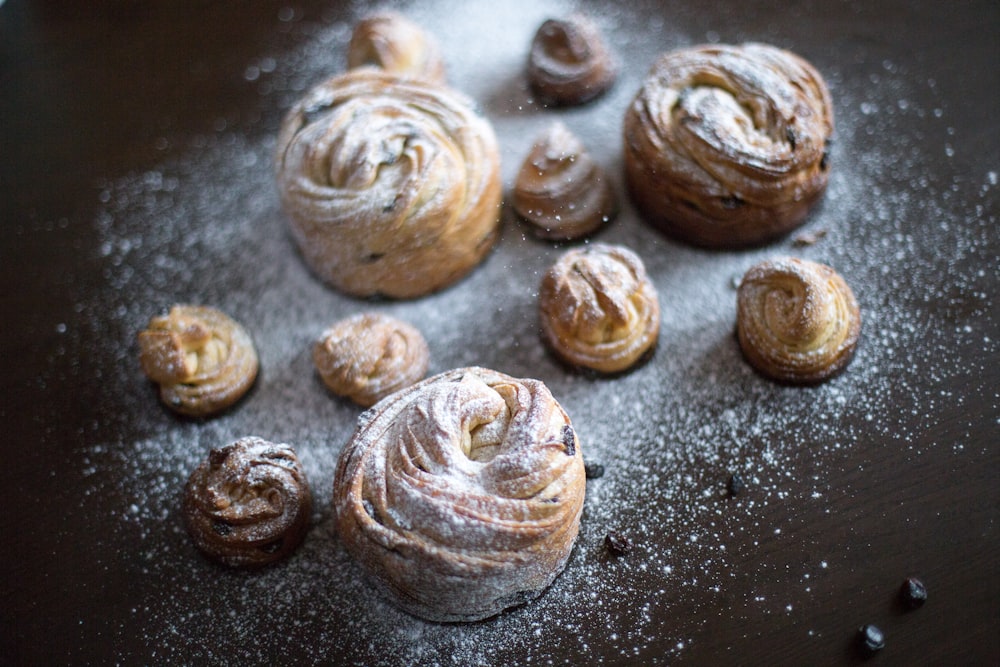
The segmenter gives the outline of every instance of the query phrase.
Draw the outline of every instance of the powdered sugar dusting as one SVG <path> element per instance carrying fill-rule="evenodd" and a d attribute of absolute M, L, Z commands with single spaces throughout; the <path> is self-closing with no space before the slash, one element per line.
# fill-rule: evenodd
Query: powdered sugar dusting
<path fill-rule="evenodd" d="M 800 613 L 796 606 L 732 582 L 732 562 L 747 557 L 729 545 L 786 528 L 758 522 L 763 507 L 787 506 L 793 528 L 796 505 L 823 502 L 828 492 L 823 463 L 845 447 L 918 447 L 915 430 L 934 427 L 939 406 L 963 400 L 936 388 L 942 379 L 968 373 L 972 392 L 983 368 L 957 368 L 956 358 L 995 359 L 999 350 L 994 298 L 987 288 L 998 280 L 995 247 L 997 172 L 965 175 L 944 99 L 932 109 L 917 105 L 914 90 L 936 87 L 915 72 L 862 51 L 846 63 L 833 47 L 805 52 L 831 85 L 837 124 L 828 192 L 805 229 L 826 231 L 820 243 L 800 248 L 786 242 L 742 253 L 701 251 L 676 244 L 641 223 L 625 197 L 620 217 L 599 234 L 600 241 L 625 245 L 639 253 L 660 296 L 662 323 L 656 356 L 634 373 L 608 380 L 569 373 L 546 353 L 537 329 L 537 290 L 542 275 L 566 247 L 537 241 L 507 213 L 502 239 L 483 265 L 455 287 L 417 301 L 367 303 L 335 294 L 311 276 L 294 250 L 270 171 L 273 137 L 252 138 L 231 127 L 193 141 L 182 156 L 134 174 L 109 176 L 100 195 L 103 209 L 96 221 L 107 288 L 86 307 L 102 340 L 107 390 L 120 398 L 115 421 L 128 438 L 91 445 L 82 464 L 97 498 L 103 485 L 121 486 L 133 501 L 115 510 L 124 564 L 145 587 L 125 633 L 143 633 L 147 654 L 118 656 L 125 662 L 265 661 L 279 652 L 318 662 L 373 665 L 578 664 L 666 663 L 687 649 L 710 620 L 702 615 L 675 616 L 673 609 L 727 595 L 750 600 L 762 615 Z M 589 481 L 579 540 L 564 572 L 541 598 L 494 619 L 470 625 L 437 625 L 411 618 L 382 600 L 342 549 L 333 530 L 330 502 L 336 457 L 354 429 L 360 408 L 332 398 L 314 374 L 309 345 L 333 321 L 372 307 L 420 328 L 431 348 L 431 373 L 473 364 L 544 381 L 572 418 L 585 458 L 605 465 L 605 476 Z M 451 84 L 475 98 L 498 133 L 507 188 L 538 131 L 558 116 L 613 176 L 621 173 L 621 119 L 649 64 L 663 50 L 716 39 L 673 22 L 649 26 L 623 6 L 592 12 L 625 63 L 615 88 L 593 105 L 553 112 L 533 102 L 521 73 L 531 35 L 542 20 L 570 8 L 561 2 L 465 3 L 440 0 L 406 12 L 442 41 Z M 290 561 L 251 575 L 217 569 L 199 556 L 184 532 L 178 509 L 184 481 L 210 449 L 248 434 L 294 445 L 315 494 L 314 526 Z M 744 361 L 735 340 L 735 280 L 761 259 L 789 253 L 830 265 L 843 275 L 858 297 L 864 325 L 856 357 L 843 375 L 817 388 L 781 387 L 758 377 Z M 178 301 L 216 306 L 248 327 L 260 354 L 261 376 L 248 397 L 234 410 L 209 422 L 180 421 L 161 408 L 138 369 L 134 336 L 153 314 Z M 365 10 L 359 2 L 349 15 L 322 25 L 296 24 L 294 10 L 280 22 L 306 36 L 297 52 L 261 55 L 243 74 L 267 104 L 282 109 L 324 75 L 340 70 L 352 21 Z M 790 576 L 806 599 L 837 555 L 821 554 L 822 562 Z M 610 529 L 627 535 L 635 547 L 622 557 L 609 554 L 602 541 Z M 725 479 L 739 472 L 750 489 L 739 497 L 726 497 Z M 979 273 L 958 273 L 956 259 L 979 259 Z"/>

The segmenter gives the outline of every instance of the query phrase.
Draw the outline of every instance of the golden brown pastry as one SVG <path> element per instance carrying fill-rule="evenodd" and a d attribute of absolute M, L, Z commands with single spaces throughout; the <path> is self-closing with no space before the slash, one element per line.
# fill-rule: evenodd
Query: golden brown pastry
<path fill-rule="evenodd" d="M 748 362 L 763 375 L 779 381 L 802 384 L 820 382 L 842 371 L 851 360 L 860 334 L 861 321 L 858 304 L 851 289 L 836 271 L 823 264 L 789 257 L 765 261 L 752 267 L 746 272 L 738 290 L 737 303 L 737 332 L 741 348 Z"/>
<path fill-rule="evenodd" d="M 257 354 L 250 336 L 242 326 L 218 310 L 210 307 L 186 305 L 174 305 L 167 314 L 151 318 L 147 329 L 139 333 L 140 361 L 144 373 L 159 386 L 161 399 L 171 409 L 181 414 L 197 417 L 213 415 L 233 405 L 248 391 L 255 381 L 259 367 Z"/>
<path fill-rule="evenodd" d="M 828 174 L 827 148 L 834 126 L 830 96 L 824 80 L 810 64 L 793 53 L 763 44 L 702 46 L 668 53 L 658 60 L 626 113 L 624 124 L 625 167 L 628 186 L 635 203 L 647 219 L 680 240 L 705 247 L 740 247 L 764 243 L 784 234 L 801 224 L 826 187 Z"/>
<path fill-rule="evenodd" d="M 539 294 L 540 318 L 543 338 L 556 355 L 571 365 L 609 374 L 618 373 L 629 369 L 652 353 L 658 338 L 660 319 L 658 296 L 641 260 L 634 252 L 622 246 L 595 243 L 565 252 L 543 277 Z"/>
<path fill-rule="evenodd" d="M 188 531 L 198 548 L 214 560 L 233 567 L 253 568 L 267 565 L 288 556 L 300 543 L 308 530 L 312 505 L 310 489 L 296 454 L 290 445 L 272 443 L 257 437 L 246 437 L 224 447 L 214 449 L 192 474 L 186 486 L 183 501 L 183 515 Z"/>
<path fill-rule="evenodd" d="M 429 349 L 423 335 L 413 326 L 396 318 L 375 312 L 367 312 L 355 315 L 336 323 L 325 331 L 313 346 L 313 360 L 323 382 L 335 394 L 349 398 L 363 407 L 369 407 L 390 394 L 423 379 L 429 365 Z"/>
<path fill-rule="evenodd" d="M 354 28 L 347 50 L 348 68 L 354 68 L 371 65 L 401 76 L 419 78 L 441 84 L 445 83 L 446 75 L 444 61 L 437 42 L 417 24 L 396 12 L 385 12 L 369 16 L 361 20 Z"/>
<path fill-rule="evenodd" d="M 528 80 L 537 97 L 543 102 L 559 105 L 573 105 L 585 103 L 603 94 L 614 82 L 616 75 L 616 65 L 597 26 L 586 15 L 574 14 L 565 19 L 549 19 L 540 26 L 533 39 L 529 54 L 527 69 Z"/>
<path fill-rule="evenodd" d="M 541 381 L 515 378 L 484 368 L 460 368 L 427 379 L 385 399 L 360 417 L 357 431 L 341 453 L 335 477 L 333 499 L 339 538 L 379 587 L 407 612 L 436 621 L 471 621 L 485 618 L 538 596 L 563 569 L 577 535 L 585 491 L 585 472 L 580 446 L 569 418 Z"/>
<path fill-rule="evenodd" d="M 453 90 L 418 80 L 407 80 L 369 67 L 333 77 L 308 92 L 285 116 L 277 142 L 276 170 L 280 196 L 302 255 L 314 272 L 339 290 L 357 296 L 416 297 L 438 290 L 460 279 L 485 257 L 497 237 L 502 189 L 497 142 L 489 122 L 473 111 L 470 100 Z"/>
<path fill-rule="evenodd" d="M 555 122 L 536 141 L 521 167 L 513 190 L 513 205 L 518 214 L 531 224 L 536 234 L 542 238 L 556 240 L 572 240 L 588 235 L 613 218 L 617 211 L 617 201 L 609 180 L 603 169 L 595 162 L 580 140 L 560 122 Z"/>

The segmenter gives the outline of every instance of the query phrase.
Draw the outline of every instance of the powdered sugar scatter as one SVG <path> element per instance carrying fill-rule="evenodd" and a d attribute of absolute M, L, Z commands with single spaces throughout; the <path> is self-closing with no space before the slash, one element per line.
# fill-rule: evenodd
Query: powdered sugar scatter
<path fill-rule="evenodd" d="M 993 303 L 998 267 L 986 231 L 996 225 L 997 171 L 963 176 L 944 99 L 933 108 L 918 107 L 912 91 L 936 85 L 894 63 L 862 55 L 843 65 L 834 49 L 806 54 L 829 81 L 838 120 L 828 193 L 805 229 L 827 232 L 814 246 L 794 247 L 791 241 L 740 254 L 701 251 L 675 244 L 641 223 L 629 204 L 598 239 L 637 250 L 660 294 L 663 319 L 658 350 L 651 361 L 630 375 L 603 381 L 569 373 L 547 355 L 537 334 L 537 289 L 541 276 L 564 248 L 535 240 L 506 212 L 503 237 L 486 263 L 453 289 L 412 302 L 359 302 L 327 290 L 306 271 L 289 238 L 270 171 L 274 138 L 252 139 L 227 128 L 194 142 L 182 156 L 134 174 L 108 176 L 97 221 L 108 288 L 89 307 L 120 369 L 109 381 L 121 399 L 119 416 L 134 440 L 102 443 L 87 456 L 94 484 L 120 484 L 134 501 L 119 509 L 122 540 L 136 545 L 129 567 L 174 585 L 146 590 L 134 611 L 136 626 L 145 628 L 147 655 L 121 657 L 129 662 L 262 661 L 289 644 L 313 661 L 340 655 L 341 664 L 506 665 L 515 654 L 526 664 L 552 664 L 554 654 L 616 665 L 636 658 L 655 665 L 683 652 L 706 619 L 671 614 L 678 601 L 711 593 L 754 597 L 754 591 L 729 590 L 730 541 L 783 529 L 755 521 L 762 505 L 824 502 L 823 460 L 845 447 L 913 446 L 914 436 L 895 414 L 908 410 L 907 424 L 931 428 L 938 405 L 962 400 L 936 391 L 926 379 L 978 373 L 953 363 L 962 349 L 975 348 L 984 360 L 997 356 Z M 353 430 L 360 409 L 330 397 L 314 374 L 308 345 L 328 324 L 366 308 L 377 309 L 418 326 L 431 346 L 431 373 L 473 364 L 544 381 L 572 418 L 586 458 L 605 465 L 606 475 L 589 482 L 580 539 L 565 571 L 542 598 L 492 620 L 470 625 L 436 625 L 411 618 L 381 600 L 346 555 L 333 532 L 329 506 L 336 457 Z M 593 13 L 626 66 L 611 92 L 591 106 L 553 112 L 534 103 L 520 73 L 528 44 L 540 21 L 571 8 L 559 2 L 467 3 L 441 0 L 407 12 L 443 42 L 451 84 L 473 97 L 498 130 L 507 187 L 538 131 L 555 117 L 565 122 L 613 175 L 621 174 L 620 125 L 625 108 L 656 54 L 713 37 L 685 32 L 684 23 L 646 26 L 623 5 Z M 315 524 L 300 550 L 283 565 L 250 575 L 223 571 L 202 560 L 184 534 L 178 510 L 183 482 L 209 450 L 248 434 L 295 446 L 315 493 Z M 862 306 L 862 342 L 847 373 L 817 388 L 781 387 L 762 379 L 743 362 L 734 336 L 735 282 L 750 265 L 776 254 L 792 254 L 832 265 L 845 276 Z M 134 336 L 152 315 L 178 301 L 214 305 L 244 324 L 257 342 L 262 371 L 256 387 L 237 409 L 209 422 L 181 422 L 159 407 L 134 358 Z M 326 25 L 299 26 L 310 38 L 293 54 L 264 54 L 240 75 L 280 109 L 328 73 L 340 70 L 351 23 L 364 9 Z M 635 546 L 625 557 L 610 557 L 602 543 L 609 529 L 625 533 Z M 761 614 L 796 614 L 787 601 L 759 596 Z M 929 179 L 926 164 L 944 159 L 954 163 L 952 180 Z M 727 499 L 724 481 L 739 472 L 753 492 Z M 981 272 L 958 274 L 951 259 L 981 256 Z M 810 480 L 789 476 L 790 463 L 807 458 Z M 591 654 L 595 642 L 618 653 Z M 801 580 L 821 574 L 826 560 Z M 322 638 L 299 646 L 296 637 Z"/>

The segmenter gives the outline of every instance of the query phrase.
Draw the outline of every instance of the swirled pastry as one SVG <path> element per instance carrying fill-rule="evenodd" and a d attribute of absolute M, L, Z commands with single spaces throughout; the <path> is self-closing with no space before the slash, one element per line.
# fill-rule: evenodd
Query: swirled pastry
<path fill-rule="evenodd" d="M 603 94 L 614 82 L 616 75 L 616 65 L 597 26 L 587 17 L 581 14 L 574 14 L 565 19 L 549 19 L 540 26 L 533 39 L 528 57 L 527 74 L 530 85 L 541 101 L 558 105 L 573 105 L 585 103 Z"/>
<path fill-rule="evenodd" d="M 257 354 L 250 336 L 242 326 L 217 309 L 202 306 L 174 305 L 167 315 L 152 317 L 147 329 L 139 333 L 140 363 L 145 375 L 159 385 L 161 399 L 169 408 L 184 415 L 202 417 L 218 413 L 234 404 L 248 391 L 255 381 L 259 367 Z"/>
<path fill-rule="evenodd" d="M 750 268 L 744 276 L 737 293 L 737 335 L 744 355 L 751 365 L 764 375 L 776 380 L 800 384 L 820 382 L 840 372 L 850 362 L 860 335 L 861 320 L 858 305 L 851 289 L 837 272 L 826 265 L 794 258 L 781 258 L 762 262 Z"/>
<path fill-rule="evenodd" d="M 280 195 L 299 249 L 312 271 L 338 289 L 356 296 L 417 297 L 447 286 L 465 275 L 488 253 L 496 237 L 500 218 L 501 182 L 497 142 L 489 122 L 474 112 L 469 100 L 453 90 L 421 81 L 404 79 L 370 68 L 362 68 L 331 78 L 310 91 L 285 116 L 277 142 L 276 172 Z"/>
<path fill-rule="evenodd" d="M 608 178 L 604 171 L 593 159 L 580 140 L 560 122 L 556 122 L 537 139 L 519 171 L 513 193 L 513 205 L 518 214 L 530 223 L 536 234 L 542 238 L 558 240 L 576 239 L 591 233 L 613 218 L 617 211 L 617 200 Z"/>
<path fill-rule="evenodd" d="M 543 277 L 539 294 L 540 317 L 543 336 L 550 348 L 567 363 L 607 374 L 617 373 L 628 370 L 652 352 L 658 339 L 660 316 L 658 296 L 641 260 L 634 252 L 622 246 L 595 243 L 565 252 Z"/>
<path fill-rule="evenodd" d="M 826 187 L 828 175 L 827 147 L 834 127 L 830 96 L 825 82 L 813 66 L 795 54 L 768 45 L 751 43 L 739 46 L 717 45 L 697 47 L 665 54 L 656 63 L 625 115 L 624 132 L 626 177 L 633 200 L 647 219 L 682 241 L 706 247 L 738 247 L 764 243 L 782 235 L 801 224 Z"/>
<path fill-rule="evenodd" d="M 401 76 L 419 78 L 433 82 L 443 84 L 446 78 L 444 61 L 437 42 L 417 24 L 396 12 L 386 12 L 368 16 L 356 24 L 347 48 L 348 68 L 354 68 L 371 65 Z"/>
<path fill-rule="evenodd" d="M 567 415 L 541 381 L 515 378 L 484 368 L 461 368 L 437 375 L 390 396 L 360 417 L 358 429 L 340 455 L 334 483 L 334 506 L 340 540 L 376 583 L 408 612 L 435 621 L 474 621 L 537 597 L 563 569 L 577 535 L 585 491 L 585 473 L 579 442 Z"/>
<path fill-rule="evenodd" d="M 423 335 L 413 326 L 396 318 L 375 312 L 365 312 L 340 321 L 324 331 L 313 347 L 313 360 L 323 382 L 335 394 L 349 398 L 363 407 L 369 407 L 389 394 L 412 384 L 425 376 L 429 362 L 429 349 Z"/>
<path fill-rule="evenodd" d="M 183 515 L 188 531 L 198 548 L 211 558 L 229 566 L 250 568 L 264 566 L 286 557 L 300 544 L 308 529 L 312 504 L 310 488 L 295 452 L 289 445 L 272 443 L 257 437 L 246 437 L 224 447 L 213 449 L 207 458 L 193 472 L 185 488 L 183 502 Z"/>

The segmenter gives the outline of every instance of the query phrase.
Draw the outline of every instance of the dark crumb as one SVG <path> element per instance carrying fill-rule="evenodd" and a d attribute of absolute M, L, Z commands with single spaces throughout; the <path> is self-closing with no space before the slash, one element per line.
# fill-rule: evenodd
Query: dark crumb
<path fill-rule="evenodd" d="M 610 552 L 616 555 L 623 555 L 631 551 L 633 545 L 629 539 L 616 531 L 609 531 L 605 537 L 605 545 Z"/>
<path fill-rule="evenodd" d="M 598 479 L 604 476 L 605 470 L 604 466 L 599 463 L 587 460 L 585 460 L 584 465 L 586 479 Z"/>
<path fill-rule="evenodd" d="M 927 590 L 922 581 L 914 577 L 909 577 L 903 583 L 900 590 L 900 597 L 904 605 L 910 609 L 915 609 L 920 607 L 927 601 Z"/>
<path fill-rule="evenodd" d="M 858 634 L 858 642 L 861 649 L 867 654 L 871 655 L 885 647 L 885 636 L 881 629 L 872 624 L 866 624 L 859 629 Z"/>
<path fill-rule="evenodd" d="M 735 496 L 740 494 L 745 490 L 745 485 L 740 475 L 736 474 L 732 474 L 727 481 L 727 491 L 730 496 Z"/>
<path fill-rule="evenodd" d="M 796 236 L 792 241 L 792 245 L 795 247 L 804 247 L 814 245 L 827 235 L 828 230 L 824 229 L 820 229 L 809 232 L 804 232 Z"/>

